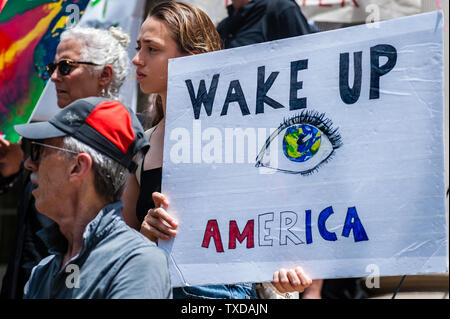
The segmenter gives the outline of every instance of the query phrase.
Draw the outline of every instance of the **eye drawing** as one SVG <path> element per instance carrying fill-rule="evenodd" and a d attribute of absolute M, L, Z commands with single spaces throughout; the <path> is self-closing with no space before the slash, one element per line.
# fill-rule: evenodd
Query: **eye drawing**
<path fill-rule="evenodd" d="M 256 167 L 265 167 L 274 169 L 282 172 L 295 174 L 308 175 L 318 170 L 323 164 L 328 162 L 332 158 L 334 151 L 342 145 L 341 137 L 337 128 L 333 128 L 333 124 L 331 120 L 325 117 L 325 113 L 320 113 L 315 111 L 305 110 L 300 113 L 284 121 L 280 125 L 268 138 L 256 159 Z M 275 150 L 277 154 L 270 154 L 270 149 Z M 276 142 L 275 147 L 269 145 Z M 282 137 L 282 141 L 277 140 Z"/>

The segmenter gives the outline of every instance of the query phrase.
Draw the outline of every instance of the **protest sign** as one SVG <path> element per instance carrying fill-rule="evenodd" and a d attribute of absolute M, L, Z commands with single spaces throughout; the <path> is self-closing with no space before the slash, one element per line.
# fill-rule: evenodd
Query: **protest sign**
<path fill-rule="evenodd" d="M 444 164 L 443 73 L 442 13 L 434 12 L 381 22 L 379 28 L 369 28 L 364 25 L 222 51 L 169 60 L 169 72 L 162 191 L 171 200 L 167 211 L 179 220 L 178 234 L 173 240 L 159 243 L 169 256 L 173 284 L 175 286 L 270 281 L 274 270 L 301 265 L 314 279 L 365 276 L 376 266 L 381 276 L 443 272 L 447 267 L 447 247 Z"/>

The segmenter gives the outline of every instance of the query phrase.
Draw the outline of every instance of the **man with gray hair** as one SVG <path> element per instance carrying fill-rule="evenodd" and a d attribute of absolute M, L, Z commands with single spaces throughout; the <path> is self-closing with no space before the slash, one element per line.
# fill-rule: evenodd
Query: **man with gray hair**
<path fill-rule="evenodd" d="M 44 229 L 39 235 L 50 249 L 50 255 L 41 261 L 33 270 L 30 278 L 25 287 L 25 298 L 171 298 L 171 292 L 167 260 L 163 251 L 139 233 L 126 225 L 121 214 L 123 204 L 120 199 L 129 177 L 149 147 L 143 129 L 134 113 L 119 102 L 102 98 L 93 97 L 76 100 L 47 122 L 16 125 L 15 130 L 26 139 L 30 146 L 30 155 L 25 162 L 25 168 L 31 171 L 31 181 L 37 186 L 33 191 L 36 208 L 56 222 L 52 227 L 58 227 L 63 237 L 54 236 L 60 232 Z"/>

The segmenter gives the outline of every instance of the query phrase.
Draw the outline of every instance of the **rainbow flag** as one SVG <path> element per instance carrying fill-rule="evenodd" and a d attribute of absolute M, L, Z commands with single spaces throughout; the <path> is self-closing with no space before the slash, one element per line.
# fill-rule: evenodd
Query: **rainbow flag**
<path fill-rule="evenodd" d="M 1 12 L 7 1 L 8 0 L 0 0 L 0 12 Z"/>
<path fill-rule="evenodd" d="M 16 0 L 10 1 L 0 0 L 0 135 L 4 135 L 10 142 L 17 142 L 19 137 L 14 130 L 14 125 L 28 122 L 35 106 L 49 78 L 45 68 L 48 63 L 53 61 L 61 32 L 66 28 L 66 22 L 73 21 L 75 13 L 83 14 L 89 0 Z M 78 6 L 75 11 L 73 5 Z"/>

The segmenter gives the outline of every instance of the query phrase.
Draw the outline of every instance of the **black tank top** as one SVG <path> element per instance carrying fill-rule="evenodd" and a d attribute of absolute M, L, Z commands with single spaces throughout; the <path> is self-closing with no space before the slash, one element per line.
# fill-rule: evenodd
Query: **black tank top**
<path fill-rule="evenodd" d="M 136 210 L 136 216 L 140 223 L 142 223 L 149 209 L 156 208 L 152 198 L 152 192 L 161 192 L 162 168 L 156 168 L 148 170 L 142 171 L 140 178 L 140 191 L 137 203 Z"/>

